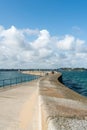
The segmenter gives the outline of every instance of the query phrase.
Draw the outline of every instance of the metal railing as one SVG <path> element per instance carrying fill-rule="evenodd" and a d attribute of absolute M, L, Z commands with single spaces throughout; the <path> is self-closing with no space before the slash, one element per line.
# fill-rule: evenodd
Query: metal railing
<path fill-rule="evenodd" d="M 19 83 L 31 81 L 39 78 L 41 76 L 20 76 L 22 77 L 17 77 L 9 79 L 6 79 L 0 80 L 0 87 L 10 86 L 19 84 Z"/>

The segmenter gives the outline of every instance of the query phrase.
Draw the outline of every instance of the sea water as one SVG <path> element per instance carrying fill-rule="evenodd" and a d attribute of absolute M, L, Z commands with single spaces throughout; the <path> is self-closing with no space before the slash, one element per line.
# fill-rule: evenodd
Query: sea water
<path fill-rule="evenodd" d="M 71 89 L 82 95 L 87 97 L 87 71 L 61 71 L 62 75 L 63 84 L 70 88 Z"/>
<path fill-rule="evenodd" d="M 0 87 L 10 85 L 19 83 L 33 80 L 34 78 L 38 78 L 38 76 L 26 74 L 24 74 L 18 71 L 0 71 Z M 4 84 L 4 85 L 3 86 L 3 84 Z"/>

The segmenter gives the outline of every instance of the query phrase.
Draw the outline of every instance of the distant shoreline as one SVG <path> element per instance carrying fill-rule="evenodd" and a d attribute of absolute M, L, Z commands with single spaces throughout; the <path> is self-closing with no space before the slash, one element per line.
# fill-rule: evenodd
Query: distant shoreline
<path fill-rule="evenodd" d="M 63 67 L 65 68 L 61 68 L 51 69 L 39 69 L 41 68 L 35 69 L 19 69 L 21 68 L 15 69 L 0 69 L 0 71 L 58 71 L 62 70 L 73 71 L 87 71 L 87 68 L 71 68 Z"/>

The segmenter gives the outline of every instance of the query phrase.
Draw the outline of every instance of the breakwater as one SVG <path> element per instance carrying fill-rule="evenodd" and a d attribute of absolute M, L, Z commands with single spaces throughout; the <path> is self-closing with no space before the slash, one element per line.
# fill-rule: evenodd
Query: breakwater
<path fill-rule="evenodd" d="M 39 94 L 40 94 L 39 98 L 40 102 L 41 118 L 41 130 L 73 130 L 77 130 L 81 129 L 82 130 L 86 130 L 87 128 L 87 98 L 84 97 L 77 93 L 72 90 L 71 90 L 59 82 L 58 79 L 61 81 L 62 78 L 60 73 L 56 74 L 51 74 L 48 76 L 43 77 L 40 81 L 39 86 Z"/>
<path fill-rule="evenodd" d="M 46 74 L 38 79 L 31 82 L 28 82 L 21 84 L 17 87 L 12 87 L 12 90 L 11 88 L 6 91 L 1 91 L 0 96 L 0 129 L 3 130 L 87 130 L 87 98 L 77 93 L 63 85 L 59 80 L 61 81 L 61 73 L 55 73 L 57 72 L 53 73 Z M 13 108 L 14 105 L 14 110 Z"/>

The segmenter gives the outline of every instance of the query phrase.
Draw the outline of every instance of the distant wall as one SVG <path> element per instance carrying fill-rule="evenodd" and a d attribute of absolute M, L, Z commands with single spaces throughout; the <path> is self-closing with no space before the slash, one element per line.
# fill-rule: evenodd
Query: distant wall
<path fill-rule="evenodd" d="M 45 75 L 45 72 L 43 71 L 20 71 L 25 74 L 37 75 L 38 77 L 38 75 L 43 76 Z"/>

